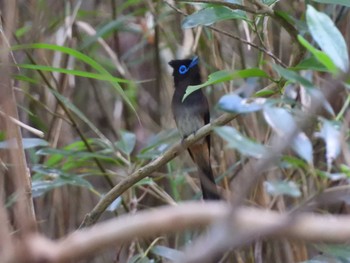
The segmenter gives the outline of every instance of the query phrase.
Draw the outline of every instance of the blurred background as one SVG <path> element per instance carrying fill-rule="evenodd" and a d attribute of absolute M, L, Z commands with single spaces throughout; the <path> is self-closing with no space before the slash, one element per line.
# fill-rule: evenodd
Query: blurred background
<path fill-rule="evenodd" d="M 211 107 L 211 118 L 215 119 L 224 112 L 216 106 L 221 97 L 233 91 L 245 99 L 260 91 L 260 97 L 279 99 L 288 95 L 294 102 L 300 100 L 299 86 L 290 82 L 286 93 L 276 80 L 279 76 L 272 64 L 294 67 L 307 57 L 304 53 L 297 53 L 295 41 L 279 22 L 268 17 L 243 13 L 244 18 L 217 19 L 213 29 L 204 25 L 208 16 L 185 20 L 187 14 L 193 14 L 206 5 L 173 1 L 131 0 L 60 0 L 23 0 L 17 1 L 15 30 L 12 38 L 11 79 L 14 87 L 20 121 L 43 132 L 44 136 L 22 129 L 23 141 L 32 181 L 32 192 L 39 231 L 49 237 L 57 239 L 77 229 L 86 215 L 113 186 L 181 140 L 174 123 L 170 105 L 174 88 L 169 61 L 198 55 L 203 81 L 207 81 L 209 75 L 220 70 L 236 71 L 253 68 L 262 69 L 270 78 L 247 77 L 219 83 L 204 89 Z M 157 206 L 201 198 L 196 168 L 186 151 L 157 171 L 139 182 L 114 201 L 99 221 Z M 247 201 L 251 205 L 283 211 L 294 205 L 300 204 L 302 196 L 308 196 L 327 186 L 339 183 L 315 174 L 305 162 L 291 154 L 288 160 L 290 165 L 268 173 L 257 185 Z M 165 262 L 163 255 L 172 255 L 200 234 L 199 230 L 160 236 L 147 240 L 135 240 L 129 244 L 120 244 L 84 262 Z M 303 243 L 284 240 L 280 241 L 258 241 L 250 246 L 228 253 L 222 262 L 303 262 L 325 251 Z M 228 185 L 248 159 L 241 153 L 226 147 L 227 143 L 217 135 L 212 136 L 212 165 L 220 188 L 228 190 Z M 230 125 L 246 136 L 262 144 L 268 143 L 272 131 L 259 112 L 237 117 Z M 301 34 L 307 32 L 305 21 L 306 4 L 311 1 L 269 1 Z M 316 8 L 331 17 L 349 45 L 350 19 L 349 12 L 341 6 L 311 2 Z M 263 185 L 266 179 L 288 179 L 301 187 L 287 186 L 286 195 L 271 195 Z M 315 139 L 314 164 L 321 170 L 328 165 L 324 157 L 324 145 Z M 329 101 L 336 113 L 343 107 L 347 91 L 342 95 Z M 324 72 L 310 76 L 322 89 Z M 6 204 L 11 207 L 11 192 L 6 195 Z M 6 132 L 0 131 L 0 140 L 4 140 Z M 245 1 L 247 6 L 254 7 L 250 1 Z M 340 172 L 336 166 L 333 172 Z"/>

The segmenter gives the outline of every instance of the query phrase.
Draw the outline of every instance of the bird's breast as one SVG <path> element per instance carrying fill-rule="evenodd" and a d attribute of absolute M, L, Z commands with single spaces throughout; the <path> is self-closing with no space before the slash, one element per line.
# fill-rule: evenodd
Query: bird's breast
<path fill-rule="evenodd" d="M 200 109 L 197 105 L 185 106 L 178 105 L 173 108 L 176 123 L 179 131 L 182 137 L 186 137 L 195 132 L 204 125 L 204 122 L 203 115 Z"/>

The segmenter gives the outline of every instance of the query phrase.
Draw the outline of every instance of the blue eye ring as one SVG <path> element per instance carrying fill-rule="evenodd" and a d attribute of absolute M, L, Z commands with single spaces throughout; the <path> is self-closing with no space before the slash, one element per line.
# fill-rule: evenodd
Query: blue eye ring
<path fill-rule="evenodd" d="M 181 74 L 184 74 L 188 72 L 190 68 L 194 67 L 195 66 L 198 64 L 198 56 L 195 56 L 192 60 L 189 66 L 187 68 L 185 65 L 181 65 L 179 68 L 178 72 Z"/>
<path fill-rule="evenodd" d="M 184 74 L 189 70 L 185 65 L 181 65 L 179 68 L 179 72 L 180 74 Z"/>

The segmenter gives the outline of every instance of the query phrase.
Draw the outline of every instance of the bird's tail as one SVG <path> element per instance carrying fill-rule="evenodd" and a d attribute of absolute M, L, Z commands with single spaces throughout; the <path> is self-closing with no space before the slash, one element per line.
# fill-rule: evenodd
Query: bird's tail
<path fill-rule="evenodd" d="M 208 200 L 217 200 L 221 199 L 216 186 L 215 180 L 210 163 L 210 157 L 208 145 L 205 143 L 197 143 L 190 146 L 188 150 L 193 160 L 196 164 L 198 168 L 200 182 L 203 195 L 203 199 Z"/>

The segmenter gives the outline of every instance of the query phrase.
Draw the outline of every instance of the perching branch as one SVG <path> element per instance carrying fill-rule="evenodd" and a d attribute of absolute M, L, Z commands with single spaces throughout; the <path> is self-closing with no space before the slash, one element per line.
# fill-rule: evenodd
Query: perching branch
<path fill-rule="evenodd" d="M 160 156 L 146 165 L 142 167 L 127 177 L 110 190 L 98 203 L 91 212 L 86 215 L 83 222 L 82 221 L 81 227 L 89 226 L 95 223 L 112 202 L 132 186 L 158 169 L 174 158 L 187 148 L 194 143 L 207 135 L 212 131 L 213 127 L 220 126 L 224 125 L 236 117 L 238 115 L 225 113 L 216 119 L 211 123 L 206 125 L 200 129 L 195 134 L 188 137 L 181 142 L 176 143 Z"/>

